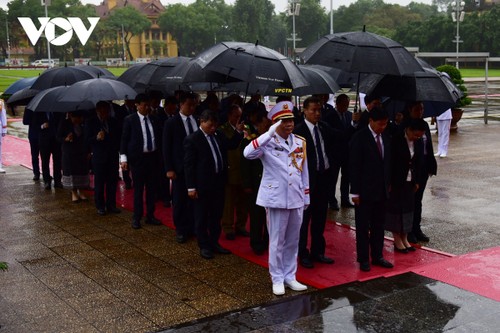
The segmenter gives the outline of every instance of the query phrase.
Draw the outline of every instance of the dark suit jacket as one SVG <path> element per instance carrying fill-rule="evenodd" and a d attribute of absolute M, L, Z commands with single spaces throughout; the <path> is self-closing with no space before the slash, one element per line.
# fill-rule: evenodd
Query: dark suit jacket
<path fill-rule="evenodd" d="M 295 127 L 294 133 L 305 138 L 306 140 L 306 149 L 307 159 L 309 174 L 309 186 L 311 191 L 314 191 L 316 188 L 316 182 L 322 179 L 318 180 L 317 162 L 318 164 L 317 154 L 313 138 L 309 129 L 304 121 Z M 328 158 L 330 167 L 334 164 L 333 147 L 334 138 L 333 129 L 325 122 L 321 120 L 318 124 L 319 129 L 324 142 L 325 148 L 325 152 Z"/>
<path fill-rule="evenodd" d="M 57 134 L 60 122 L 64 120 L 63 113 L 52 112 L 49 120 L 46 112 L 34 112 L 34 120 L 33 125 L 40 129 L 39 134 L 39 138 L 42 142 L 50 139 L 51 138 L 55 138 Z M 41 125 L 45 123 L 46 122 L 50 123 L 48 129 L 41 129 Z"/>
<path fill-rule="evenodd" d="M 423 171 L 419 173 L 421 177 L 427 177 L 427 175 L 437 175 L 437 162 L 434 155 L 431 132 L 429 126 L 426 122 L 425 124 L 426 126 L 425 135 L 427 139 L 426 142 L 425 149 L 427 153 L 423 158 L 423 162 L 421 165 Z M 415 146 L 422 151 L 423 155 L 424 147 L 424 143 L 423 139 L 420 139 L 415 142 Z M 410 120 L 408 119 L 402 122 L 399 126 L 402 131 Z"/>
<path fill-rule="evenodd" d="M 390 138 L 384 131 L 382 138 L 384 149 L 384 159 L 381 158 L 374 138 L 368 126 L 355 133 L 351 141 L 349 154 L 351 189 L 351 193 L 360 195 L 361 201 L 365 200 L 378 201 L 387 199 L 390 182 L 391 170 L 391 151 Z"/>
<path fill-rule="evenodd" d="M 348 111 L 345 112 L 345 116 L 348 124 L 350 125 L 346 126 L 341 120 L 336 110 L 332 111 L 334 112 L 329 113 L 325 120 L 334 130 L 334 147 L 333 145 L 335 159 L 340 163 L 342 161 L 348 162 L 349 150 L 349 143 L 353 135 L 356 130 L 356 128 L 351 125 L 352 121 L 352 112 Z"/>
<path fill-rule="evenodd" d="M 85 136 L 87 144 L 91 147 L 93 163 L 105 163 L 118 160 L 118 153 L 120 149 L 120 136 L 118 120 L 115 118 L 110 117 L 107 121 L 108 127 L 108 132 L 102 141 L 97 140 L 97 135 L 102 129 L 101 121 L 97 117 L 88 118 L 85 124 Z"/>
<path fill-rule="evenodd" d="M 391 186 L 396 187 L 402 187 L 407 180 L 408 172 L 412 170 L 412 183 L 414 184 L 419 182 L 420 177 L 420 173 L 422 170 L 421 163 L 423 162 L 422 157 L 423 152 L 418 145 L 414 142 L 414 154 L 413 158 L 411 157 L 408 145 L 403 130 L 402 132 L 398 132 L 392 137 L 391 144 L 392 153 L 391 158 L 392 159 L 391 166 Z"/>
<path fill-rule="evenodd" d="M 163 155 L 166 171 L 174 171 L 178 174 L 184 174 L 184 140 L 187 135 L 182 119 L 179 113 L 165 121 L 162 138 Z"/>
<path fill-rule="evenodd" d="M 184 141 L 184 170 L 187 189 L 195 188 L 199 196 L 210 195 L 214 190 L 224 188 L 227 175 L 227 149 L 224 138 L 224 134 L 220 132 L 216 132 L 215 138 L 219 147 L 223 164 L 222 170 L 218 175 L 215 171 L 215 162 L 211 148 L 203 131 L 199 129 L 192 134 L 186 137 Z"/>
<path fill-rule="evenodd" d="M 124 154 L 127 155 L 128 162 L 134 163 L 142 157 L 144 144 L 143 134 L 142 133 L 141 120 L 138 114 L 135 113 L 128 116 L 124 119 L 122 133 L 120 149 L 120 154 Z M 152 116 L 147 116 L 151 121 L 155 137 L 156 149 L 157 151 L 161 151 L 161 135 L 159 132 L 158 122 L 156 118 Z"/>

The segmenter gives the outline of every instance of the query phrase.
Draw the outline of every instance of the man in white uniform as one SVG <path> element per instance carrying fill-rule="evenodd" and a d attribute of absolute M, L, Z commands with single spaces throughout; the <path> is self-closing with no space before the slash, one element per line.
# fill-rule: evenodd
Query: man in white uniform
<path fill-rule="evenodd" d="M 267 225 L 269 233 L 269 269 L 273 285 L 273 294 L 282 296 L 285 292 L 285 286 L 296 291 L 304 291 L 308 287 L 296 281 L 298 246 L 304 208 L 310 204 L 308 171 L 306 157 L 306 143 L 305 139 L 292 133 L 294 126 L 293 103 L 286 101 L 277 104 L 268 114 L 268 118 L 272 120 L 273 124 L 268 131 L 251 142 L 244 150 L 244 156 L 249 159 L 261 159 L 264 169 L 260 186 L 257 197 L 257 205 L 265 207 L 267 216 Z"/>
<path fill-rule="evenodd" d="M 434 155 L 443 158 L 447 157 L 448 151 L 450 133 L 450 129 L 452 117 L 451 109 L 448 109 L 440 115 L 436 117 L 438 130 L 438 152 Z"/>

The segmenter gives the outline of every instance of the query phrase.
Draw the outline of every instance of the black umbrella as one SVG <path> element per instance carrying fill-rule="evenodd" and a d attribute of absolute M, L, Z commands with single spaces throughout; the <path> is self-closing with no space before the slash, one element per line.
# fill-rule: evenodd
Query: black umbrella
<path fill-rule="evenodd" d="M 361 73 L 373 73 L 399 75 L 420 71 L 424 71 L 422 67 L 412 55 L 400 44 L 392 40 L 366 31 L 359 32 L 347 32 L 327 35 L 311 45 L 302 53 L 302 57 L 307 64 L 316 64 L 333 67 L 348 72 L 358 74 L 357 82 L 360 83 Z M 356 98 L 356 108 L 359 92 L 359 83 Z"/>
<path fill-rule="evenodd" d="M 334 93 L 338 91 L 340 87 L 330 74 L 323 70 L 309 65 L 299 65 L 300 69 L 310 84 L 307 86 L 298 88 L 294 90 L 293 94 L 299 96 L 314 94 L 325 94 Z"/>
<path fill-rule="evenodd" d="M 92 65 L 80 65 L 74 67 L 78 69 L 85 71 L 92 75 L 92 77 L 97 78 L 116 78 L 116 76 L 111 72 L 107 69 Z"/>
<path fill-rule="evenodd" d="M 31 86 L 37 78 L 38 77 L 29 77 L 31 78 L 26 78 L 20 79 L 16 81 L 8 87 L 6 89 L 3 93 L 2 95 L 12 95 L 18 91 L 19 91 L 25 88 L 30 88 Z"/>
<path fill-rule="evenodd" d="M 72 84 L 59 101 L 62 102 L 78 102 L 82 103 L 87 101 L 92 103 L 94 105 L 99 101 L 122 100 L 127 100 L 134 99 L 137 94 L 130 86 L 122 82 L 116 80 L 104 78 L 96 78 L 82 81 Z"/>
<path fill-rule="evenodd" d="M 40 75 L 31 87 L 32 89 L 41 90 L 50 88 L 58 86 L 68 86 L 76 82 L 89 79 L 98 77 L 98 75 L 87 70 L 81 68 L 86 66 L 81 66 L 69 67 L 65 66 L 65 67 L 50 68 L 41 73 Z"/>
<path fill-rule="evenodd" d="M 308 81 L 296 65 L 290 60 L 283 55 L 271 49 L 256 44 L 239 42 L 222 42 L 204 51 L 193 60 L 205 70 L 210 70 L 245 82 L 251 84 L 263 84 L 272 87 L 294 89 L 308 85 Z"/>
<path fill-rule="evenodd" d="M 13 94 L 8 98 L 7 103 L 8 104 L 13 106 L 16 105 L 27 105 L 29 102 L 40 90 L 33 89 L 29 88 L 25 88 L 23 89 L 18 91 Z"/>
<path fill-rule="evenodd" d="M 93 109 L 94 105 L 90 101 L 76 102 L 61 102 L 60 99 L 66 94 L 70 87 L 66 86 L 58 86 L 41 91 L 30 101 L 26 107 L 26 109 L 36 112 L 69 112 L 76 111 Z"/>

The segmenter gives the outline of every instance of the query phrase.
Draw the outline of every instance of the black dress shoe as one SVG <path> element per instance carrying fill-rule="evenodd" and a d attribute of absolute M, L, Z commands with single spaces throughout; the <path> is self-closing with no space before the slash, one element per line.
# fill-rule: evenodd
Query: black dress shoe
<path fill-rule="evenodd" d="M 140 229 L 141 227 L 140 221 L 136 220 L 133 220 L 132 223 L 132 228 L 135 229 Z"/>
<path fill-rule="evenodd" d="M 394 251 L 397 252 L 406 254 L 408 253 L 408 249 L 406 248 L 401 248 L 403 249 L 396 247 L 398 246 L 394 245 Z"/>
<path fill-rule="evenodd" d="M 202 258 L 207 259 L 213 259 L 214 257 L 214 255 L 212 251 L 208 249 L 200 249 L 200 254 Z"/>
<path fill-rule="evenodd" d="M 177 234 L 176 237 L 176 242 L 180 244 L 186 243 L 187 241 L 187 237 L 183 235 L 179 234 Z"/>
<path fill-rule="evenodd" d="M 39 181 L 40 180 L 40 176 L 38 175 L 39 176 L 34 176 L 33 179 L 33 181 Z"/>
<path fill-rule="evenodd" d="M 346 208 L 353 208 L 356 206 L 352 204 L 353 203 L 347 202 L 342 202 L 341 205 L 341 207 Z"/>
<path fill-rule="evenodd" d="M 167 208 L 170 208 L 171 206 L 171 202 L 169 201 L 164 201 L 163 206 Z"/>
<path fill-rule="evenodd" d="M 252 248 L 253 251 L 255 255 L 260 256 L 264 254 L 265 252 L 265 250 L 260 248 Z"/>
<path fill-rule="evenodd" d="M 55 182 L 54 184 L 54 188 L 63 188 L 63 186 L 62 182 Z"/>
<path fill-rule="evenodd" d="M 44 182 L 44 186 L 45 190 L 51 190 L 51 184 L 50 182 L 46 182 L 45 184 Z"/>
<path fill-rule="evenodd" d="M 217 253 L 222 254 L 231 254 L 231 251 L 222 247 L 223 246 L 217 245 L 214 247 L 214 251 Z"/>
<path fill-rule="evenodd" d="M 299 264 L 305 268 L 311 269 L 314 268 L 314 265 L 312 261 L 309 257 L 302 257 L 304 258 L 300 258 L 299 262 L 301 263 Z"/>
<path fill-rule="evenodd" d="M 226 239 L 229 240 L 235 240 L 235 233 L 233 232 L 229 232 L 227 233 L 226 234 Z"/>
<path fill-rule="evenodd" d="M 379 258 L 381 259 L 373 260 L 372 259 L 372 264 L 378 266 L 386 268 L 392 268 L 394 267 L 392 263 L 389 262 L 383 258 Z"/>
<path fill-rule="evenodd" d="M 131 183 L 127 182 L 126 184 L 125 182 L 125 189 L 132 189 L 132 187 Z"/>
<path fill-rule="evenodd" d="M 248 231 L 244 230 L 238 230 L 237 232 L 236 230 L 236 235 L 246 237 L 250 237 L 250 233 Z"/>
<path fill-rule="evenodd" d="M 333 210 L 339 211 L 340 210 L 339 206 L 337 202 L 333 203 L 330 203 L 329 208 Z"/>
<path fill-rule="evenodd" d="M 415 233 L 415 236 L 418 241 L 425 242 L 429 242 L 430 240 L 430 238 L 422 232 L 417 232 L 419 233 Z"/>
<path fill-rule="evenodd" d="M 316 256 L 312 256 L 312 260 L 318 262 L 326 264 L 334 264 L 334 259 L 327 257 L 324 255 L 318 255 Z"/>
<path fill-rule="evenodd" d="M 361 262 L 360 265 L 360 270 L 365 272 L 369 272 L 371 270 L 369 262 Z"/>
<path fill-rule="evenodd" d="M 415 252 L 416 250 L 416 248 L 412 246 L 408 247 L 406 247 L 406 250 L 410 252 Z"/>
<path fill-rule="evenodd" d="M 110 213 L 117 214 L 121 213 L 121 210 L 115 207 L 111 207 L 107 209 L 107 212 Z"/>
<path fill-rule="evenodd" d="M 161 221 L 158 219 L 154 217 L 150 218 L 149 217 L 146 221 L 147 224 L 154 225 L 162 225 Z"/>
<path fill-rule="evenodd" d="M 418 241 L 413 232 L 409 232 L 411 233 L 408 233 L 407 238 L 408 242 L 416 244 L 417 242 L 418 244 Z"/>
<path fill-rule="evenodd" d="M 98 215 L 102 216 L 106 215 L 106 211 L 103 209 L 98 209 L 97 212 Z"/>

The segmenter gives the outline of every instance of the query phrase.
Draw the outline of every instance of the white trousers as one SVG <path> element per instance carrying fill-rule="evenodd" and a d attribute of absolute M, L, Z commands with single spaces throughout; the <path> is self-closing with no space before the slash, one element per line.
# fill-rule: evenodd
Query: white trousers
<path fill-rule="evenodd" d="M 447 120 L 437 120 L 438 128 L 438 148 L 437 153 L 440 155 L 447 155 L 448 153 L 449 139 L 450 133 L 451 119 Z"/>
<path fill-rule="evenodd" d="M 267 220 L 267 226 L 269 234 L 269 270 L 273 284 L 282 283 L 286 281 L 291 281 L 296 279 L 297 261 L 298 250 L 300 231 L 303 215 L 303 207 L 295 209 L 266 208 Z"/>

